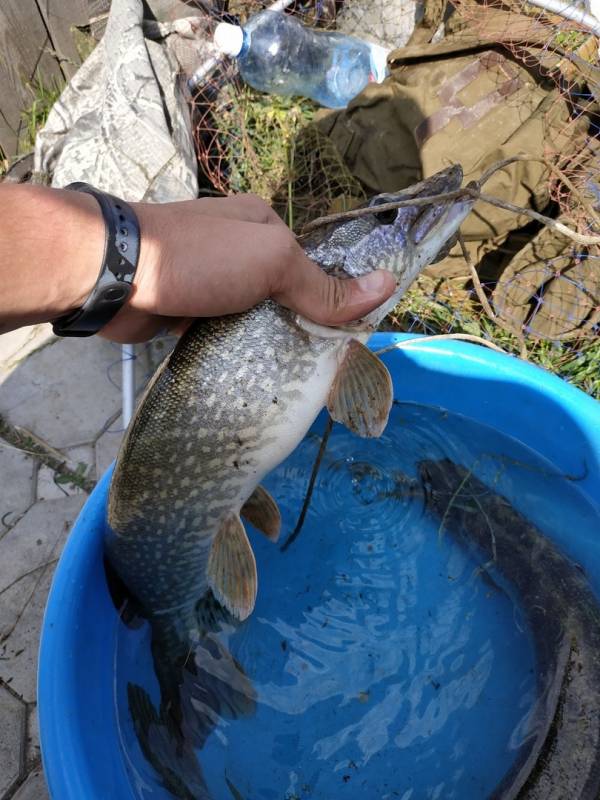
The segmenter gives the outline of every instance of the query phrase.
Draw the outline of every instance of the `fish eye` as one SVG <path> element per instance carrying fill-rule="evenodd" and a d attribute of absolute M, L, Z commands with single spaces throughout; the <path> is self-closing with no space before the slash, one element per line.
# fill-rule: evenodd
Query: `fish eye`
<path fill-rule="evenodd" d="M 391 209 L 389 210 L 373 214 L 381 225 L 389 225 L 393 224 L 396 220 L 398 209 Z"/>

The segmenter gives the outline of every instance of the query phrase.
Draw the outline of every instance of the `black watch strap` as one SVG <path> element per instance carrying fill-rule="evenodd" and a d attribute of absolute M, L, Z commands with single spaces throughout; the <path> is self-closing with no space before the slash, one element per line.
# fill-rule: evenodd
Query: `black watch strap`
<path fill-rule="evenodd" d="M 84 337 L 94 335 L 115 316 L 130 295 L 139 257 L 140 247 L 140 228 L 135 212 L 126 202 L 82 182 L 74 182 L 64 188 L 88 193 L 94 196 L 100 205 L 106 228 L 105 246 L 103 260 L 98 279 L 89 296 L 82 307 L 53 321 L 53 330 L 56 335 Z"/>

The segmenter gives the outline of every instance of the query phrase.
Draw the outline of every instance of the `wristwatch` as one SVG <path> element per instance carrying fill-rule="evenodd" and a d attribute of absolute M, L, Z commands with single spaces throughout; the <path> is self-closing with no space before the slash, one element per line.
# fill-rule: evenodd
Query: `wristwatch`
<path fill-rule="evenodd" d="M 84 182 L 76 182 L 68 185 L 66 189 L 88 193 L 95 197 L 100 206 L 106 227 L 104 254 L 99 275 L 95 285 L 87 299 L 81 307 L 53 321 L 53 332 L 59 336 L 71 336 L 82 337 L 94 335 L 116 315 L 130 295 L 139 259 L 140 245 L 140 231 L 138 219 L 134 211 L 125 201 L 99 190 Z"/>

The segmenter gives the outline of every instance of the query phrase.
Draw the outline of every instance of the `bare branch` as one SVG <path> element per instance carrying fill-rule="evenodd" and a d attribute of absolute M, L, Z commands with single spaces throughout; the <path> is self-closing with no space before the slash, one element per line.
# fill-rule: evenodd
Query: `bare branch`
<path fill-rule="evenodd" d="M 378 205 L 376 210 L 372 207 L 365 207 L 329 215 L 315 219 L 305 226 L 301 237 L 317 228 L 334 223 L 341 222 L 409 206 L 425 206 L 435 202 L 444 202 L 466 197 L 470 197 L 508 211 L 531 218 L 560 233 L 578 244 L 586 246 L 595 245 L 600 245 L 600 235 L 590 234 L 582 234 L 553 219 L 531 209 L 518 206 L 510 202 L 496 198 L 481 192 L 480 186 L 488 180 L 493 173 L 516 161 L 525 160 L 546 160 L 521 155 L 501 160 L 490 166 L 482 175 L 477 187 L 471 184 L 463 188 L 453 191 L 425 197 L 411 198 Z"/>

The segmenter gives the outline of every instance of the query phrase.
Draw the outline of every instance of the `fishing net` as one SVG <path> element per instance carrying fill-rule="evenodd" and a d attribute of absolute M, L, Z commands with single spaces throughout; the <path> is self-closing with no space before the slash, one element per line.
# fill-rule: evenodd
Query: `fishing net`
<path fill-rule="evenodd" d="M 600 396 L 600 250 L 597 243 L 581 243 L 515 212 L 513 231 L 471 268 L 466 263 L 460 275 L 434 272 L 421 278 L 386 322 L 388 327 L 431 334 L 464 332 L 482 336 L 567 378 L 595 396 Z M 313 218 L 358 206 L 369 193 L 314 121 L 319 109 L 309 100 L 264 95 L 243 84 L 232 60 L 215 63 L 200 79 L 191 100 L 197 155 L 204 180 L 203 193 L 254 192 L 270 202 L 297 233 Z M 454 0 L 452 6 L 439 5 L 434 42 L 443 39 L 444 34 L 465 28 L 481 39 L 504 48 L 533 74 L 542 75 L 548 88 L 547 126 L 561 126 L 545 144 L 541 156 L 547 168 L 547 202 L 542 211 L 577 234 L 600 235 L 600 184 L 598 165 L 600 142 L 600 70 L 597 66 L 598 39 L 585 25 L 518 0 L 506 2 Z M 307 25 L 339 30 L 392 47 L 406 45 L 418 21 L 431 14 L 432 2 L 423 6 L 394 0 L 360 0 L 326 1 L 294 2 L 284 12 L 296 15 Z M 231 14 L 242 22 L 268 4 L 255 0 L 202 5 L 211 26 Z M 552 97 L 569 109 L 566 117 L 556 114 Z M 526 99 L 511 107 L 515 114 L 525 111 Z M 572 5 L 575 16 L 584 10 Z"/>

